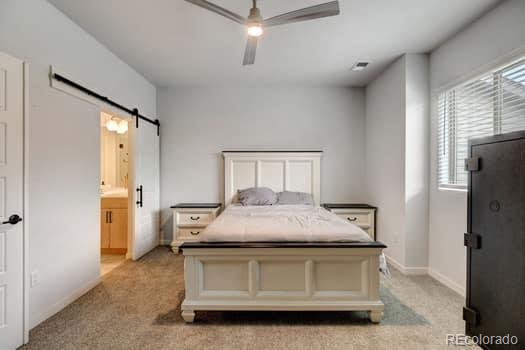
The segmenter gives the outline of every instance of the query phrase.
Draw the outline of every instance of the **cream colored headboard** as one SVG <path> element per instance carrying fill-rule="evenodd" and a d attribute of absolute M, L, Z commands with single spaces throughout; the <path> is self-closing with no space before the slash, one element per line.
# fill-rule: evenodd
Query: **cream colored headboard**
<path fill-rule="evenodd" d="M 253 187 L 268 187 L 277 192 L 284 191 L 295 191 L 311 193 L 316 204 L 320 205 L 320 163 L 323 152 L 250 152 L 239 151 L 231 152 L 223 152 L 224 159 L 225 183 L 225 206 L 235 202 L 237 190 Z"/>

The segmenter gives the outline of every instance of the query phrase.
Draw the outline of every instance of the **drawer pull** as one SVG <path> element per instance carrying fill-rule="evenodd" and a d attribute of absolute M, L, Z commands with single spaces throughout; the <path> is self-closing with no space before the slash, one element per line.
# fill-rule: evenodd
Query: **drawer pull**
<path fill-rule="evenodd" d="M 190 219 L 194 221 L 196 221 L 200 219 L 200 216 L 195 217 L 191 216 Z"/>
<path fill-rule="evenodd" d="M 200 231 L 190 231 L 190 234 L 195 236 L 196 235 L 200 234 Z"/>
<path fill-rule="evenodd" d="M 352 217 L 354 218 L 348 217 L 347 216 L 347 220 L 351 222 L 357 221 L 357 217 Z"/>

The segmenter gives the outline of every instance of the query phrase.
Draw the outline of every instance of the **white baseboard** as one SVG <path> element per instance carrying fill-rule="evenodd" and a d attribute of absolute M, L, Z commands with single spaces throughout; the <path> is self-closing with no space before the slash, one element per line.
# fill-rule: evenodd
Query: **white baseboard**
<path fill-rule="evenodd" d="M 159 245 L 162 246 L 171 246 L 172 240 L 160 240 Z"/>
<path fill-rule="evenodd" d="M 91 281 L 82 287 L 73 292 L 72 294 L 60 301 L 59 301 L 40 314 L 30 318 L 30 329 L 34 328 L 41 323 L 57 313 L 80 297 L 89 291 L 101 282 L 101 277 L 97 277 L 97 278 Z"/>
<path fill-rule="evenodd" d="M 431 277 L 445 286 L 457 293 L 463 297 L 466 295 L 465 287 L 464 287 L 445 276 L 435 271 L 430 268 L 424 267 L 407 267 L 403 265 L 391 257 L 386 255 L 385 255 L 389 264 L 398 270 L 405 275 L 427 275 Z"/>
<path fill-rule="evenodd" d="M 442 284 L 446 286 L 462 296 L 463 297 L 465 297 L 466 293 L 465 287 L 464 287 L 438 272 L 429 268 L 428 271 L 428 275 L 436 280 Z"/>
<path fill-rule="evenodd" d="M 407 267 L 397 261 L 391 257 L 387 255 L 385 255 L 388 263 L 405 275 L 427 275 L 428 273 L 428 268 L 426 267 Z"/>

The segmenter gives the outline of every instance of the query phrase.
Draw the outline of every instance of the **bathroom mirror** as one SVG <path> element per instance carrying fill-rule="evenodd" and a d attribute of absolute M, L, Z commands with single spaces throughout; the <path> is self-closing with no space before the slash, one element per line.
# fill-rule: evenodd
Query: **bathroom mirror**
<path fill-rule="evenodd" d="M 101 123 L 101 185 L 110 188 L 127 188 L 129 177 L 128 173 L 129 167 L 129 149 L 127 125 L 128 121 L 125 119 L 118 118 L 102 112 Z"/>

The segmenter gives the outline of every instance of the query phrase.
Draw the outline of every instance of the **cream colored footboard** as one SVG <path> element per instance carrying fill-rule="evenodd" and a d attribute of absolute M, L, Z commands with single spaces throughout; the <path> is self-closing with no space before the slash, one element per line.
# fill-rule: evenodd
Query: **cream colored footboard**
<path fill-rule="evenodd" d="M 255 248 L 232 247 L 228 248 L 198 248 L 198 243 L 188 247 L 183 245 L 186 295 L 182 305 L 182 316 L 186 322 L 193 322 L 197 310 L 305 310 L 320 311 L 324 310 L 343 311 L 368 311 L 371 321 L 376 323 L 380 322 L 385 307 L 379 296 L 379 256 L 382 250 L 380 246 L 349 248 L 298 247 L 292 248 L 273 247 Z"/>

